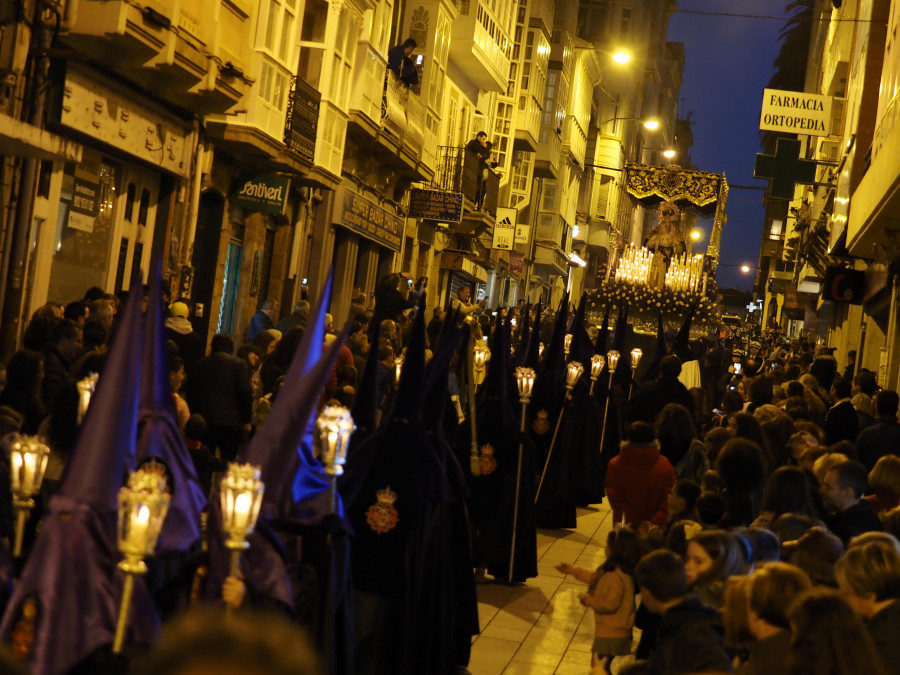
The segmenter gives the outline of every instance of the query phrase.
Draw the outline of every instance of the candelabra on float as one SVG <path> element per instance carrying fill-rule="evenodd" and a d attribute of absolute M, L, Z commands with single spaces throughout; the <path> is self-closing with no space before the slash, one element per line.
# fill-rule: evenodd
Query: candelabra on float
<path fill-rule="evenodd" d="M 34 497 L 40 490 L 49 459 L 50 448 L 37 437 L 14 435 L 9 444 L 10 472 L 10 486 L 16 515 L 14 544 L 12 553 L 14 558 L 21 557 L 24 532 L 28 517 L 35 504 Z"/>
<path fill-rule="evenodd" d="M 125 575 L 122 597 L 112 651 L 117 654 L 121 653 L 124 643 L 136 575 L 144 575 L 148 569 L 143 559 L 154 554 L 157 541 L 170 504 L 170 497 L 164 472 L 148 467 L 132 473 L 126 486 L 120 489 L 118 497 L 119 504 L 118 515 L 117 541 L 119 550 L 125 557 L 117 566 Z"/>
<path fill-rule="evenodd" d="M 515 373 L 521 406 L 520 425 L 520 438 L 518 448 L 518 456 L 515 489 L 513 507 L 513 514 L 508 582 L 513 583 L 514 559 L 516 544 L 518 515 L 520 499 L 524 441 L 527 407 L 532 393 L 535 380 L 535 371 L 527 367 L 517 367 Z"/>
<path fill-rule="evenodd" d="M 349 409 L 339 406 L 326 406 L 317 419 L 316 423 L 320 444 L 321 460 L 325 468 L 325 472 L 329 477 L 329 513 L 336 513 L 337 478 L 343 474 L 343 466 L 346 462 L 350 438 L 356 428 Z"/>
<path fill-rule="evenodd" d="M 608 367 L 609 377 L 608 390 L 604 408 L 601 435 L 599 448 L 601 453 L 603 452 L 607 425 L 607 420 L 610 401 L 613 395 L 613 383 L 614 375 L 620 356 L 618 350 L 610 350 L 607 354 L 606 360 Z"/>
<path fill-rule="evenodd" d="M 555 445 L 565 410 L 565 400 L 571 397 L 572 391 L 576 385 L 582 374 L 584 369 L 582 364 L 576 361 L 572 361 L 567 364 L 567 370 L 564 400 L 557 421 L 548 451 L 535 496 L 535 503 L 537 503 Z"/>
<path fill-rule="evenodd" d="M 630 400 L 631 396 L 637 368 L 642 357 L 642 350 L 639 348 L 634 348 L 631 352 L 631 380 L 629 384 L 628 400 Z"/>
<path fill-rule="evenodd" d="M 590 377 L 591 383 L 589 392 L 589 396 L 593 396 L 594 386 L 607 362 L 604 356 L 599 354 L 596 354 L 591 357 L 591 366 Z"/>

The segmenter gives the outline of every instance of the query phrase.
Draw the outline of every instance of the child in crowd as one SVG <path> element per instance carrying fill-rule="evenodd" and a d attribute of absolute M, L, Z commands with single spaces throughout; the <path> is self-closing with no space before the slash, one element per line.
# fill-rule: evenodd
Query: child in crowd
<path fill-rule="evenodd" d="M 640 556 L 640 541 L 635 532 L 627 528 L 616 528 L 609 533 L 605 547 L 606 560 L 595 572 L 563 562 L 556 566 L 557 571 L 572 575 L 588 585 L 588 592 L 580 597 L 582 604 L 593 609 L 595 617 L 595 637 L 592 649 L 592 672 L 600 673 L 600 666 L 607 673 L 611 673 L 611 664 L 615 657 L 630 654 L 635 613 L 635 592 L 634 571 Z"/>

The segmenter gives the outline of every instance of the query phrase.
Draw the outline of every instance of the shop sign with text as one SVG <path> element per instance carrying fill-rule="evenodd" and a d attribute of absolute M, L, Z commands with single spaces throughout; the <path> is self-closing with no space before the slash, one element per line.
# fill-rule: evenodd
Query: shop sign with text
<path fill-rule="evenodd" d="M 247 210 L 279 214 L 283 213 L 286 205 L 289 191 L 290 179 L 286 177 L 264 174 L 257 175 L 243 174 L 234 186 L 232 197 L 235 204 Z"/>
<path fill-rule="evenodd" d="M 770 89 L 764 89 L 764 93 L 759 128 L 763 130 L 818 136 L 826 136 L 830 134 L 832 125 L 831 113 L 833 97 L 828 96 L 799 92 Z"/>
<path fill-rule="evenodd" d="M 336 209 L 334 222 L 382 245 L 396 251 L 400 251 L 401 237 L 403 229 L 403 220 L 345 185 L 337 190 L 336 204 L 343 208 Z"/>

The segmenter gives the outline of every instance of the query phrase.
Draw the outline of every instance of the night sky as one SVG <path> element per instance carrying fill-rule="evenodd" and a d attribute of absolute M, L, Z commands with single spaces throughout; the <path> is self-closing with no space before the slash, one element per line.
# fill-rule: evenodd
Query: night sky
<path fill-rule="evenodd" d="M 742 190 L 734 185 L 765 187 L 766 182 L 753 177 L 756 152 L 761 152 L 758 129 L 763 90 L 773 72 L 773 62 L 780 46 L 778 36 L 784 24 L 783 20 L 740 17 L 721 14 L 742 14 L 784 17 L 788 0 L 746 0 L 727 2 L 720 0 L 678 0 L 679 11 L 672 15 L 668 37 L 670 42 L 684 42 L 686 60 L 679 104 L 679 118 L 691 113 L 694 144 L 690 154 L 691 163 L 699 170 L 725 174 L 731 188 L 727 202 L 727 223 L 723 229 L 720 262 L 717 278 L 720 287 L 752 288 L 755 270 L 746 275 L 739 270 L 742 263 L 757 266 L 764 214 L 762 190 Z M 720 14 L 715 16 L 689 13 L 690 10 Z M 711 222 L 703 224 L 707 240 Z"/>

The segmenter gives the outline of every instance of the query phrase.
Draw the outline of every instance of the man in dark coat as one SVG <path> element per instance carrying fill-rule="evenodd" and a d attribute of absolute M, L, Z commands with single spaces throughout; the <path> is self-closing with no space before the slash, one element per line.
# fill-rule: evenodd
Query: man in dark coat
<path fill-rule="evenodd" d="M 717 610 L 704 604 L 696 596 L 688 594 L 683 561 L 678 555 L 670 551 L 659 549 L 645 556 L 637 565 L 636 576 L 640 589 L 642 602 L 652 612 L 660 616 L 658 633 L 647 662 L 650 672 L 656 675 L 676 675 L 707 672 L 732 672 L 731 664 L 723 643 L 723 629 L 721 615 Z"/>
<path fill-rule="evenodd" d="M 58 323 L 51 334 L 49 343 L 43 352 L 44 360 L 44 375 L 42 386 L 41 397 L 48 411 L 52 411 L 59 393 L 66 384 L 72 381 L 69 371 L 71 365 L 78 355 L 82 348 L 83 332 L 81 327 L 73 321 L 65 319 Z"/>
<path fill-rule="evenodd" d="M 248 340 L 251 342 L 262 332 L 274 327 L 273 320 L 276 315 L 277 307 L 277 302 L 272 299 L 265 299 L 255 315 L 251 319 L 248 331 Z"/>
<path fill-rule="evenodd" d="M 276 329 L 284 335 L 294 326 L 299 326 L 304 329 L 306 328 L 308 315 L 310 310 L 310 303 L 306 300 L 299 300 L 294 306 L 292 312 L 277 323 Z"/>
<path fill-rule="evenodd" d="M 833 513 L 826 520 L 826 524 L 831 532 L 841 539 L 846 548 L 852 538 L 869 531 L 882 531 L 883 527 L 879 518 L 872 510 L 868 502 L 862 498 L 867 487 L 867 470 L 860 462 L 848 460 L 838 464 L 826 472 L 820 491 L 824 506 Z"/>
<path fill-rule="evenodd" d="M 843 440 L 854 442 L 859 432 L 857 415 L 850 398 L 852 385 L 850 381 L 840 377 L 835 377 L 831 387 L 832 398 L 836 401 L 826 413 L 824 430 L 826 445 L 831 445 Z"/>
<path fill-rule="evenodd" d="M 626 409 L 625 418 L 627 422 L 642 421 L 652 425 L 666 403 L 678 403 L 687 408 L 693 417 L 694 411 L 694 402 L 693 398 L 685 386 L 678 379 L 681 369 L 681 360 L 676 356 L 670 354 L 662 359 L 659 368 L 660 375 L 656 380 L 642 385 L 630 400 Z"/>
<path fill-rule="evenodd" d="M 375 304 L 368 331 L 370 344 L 378 345 L 378 332 L 382 321 L 386 319 L 397 321 L 402 313 L 415 305 L 417 298 L 415 294 L 409 292 L 411 288 L 411 280 L 398 273 L 390 273 L 380 281 L 375 292 Z"/>
<path fill-rule="evenodd" d="M 897 392 L 890 390 L 881 390 L 875 397 L 875 406 L 878 417 L 875 424 L 861 431 L 856 439 L 855 448 L 858 459 L 868 470 L 872 469 L 879 458 L 888 453 L 900 454 L 900 426 L 897 419 L 898 405 L 900 401 Z"/>
<path fill-rule="evenodd" d="M 218 447 L 223 459 L 233 462 L 239 446 L 249 432 L 252 415 L 252 397 L 249 371 L 244 361 L 233 355 L 233 343 L 228 335 L 218 334 L 212 338 L 210 354 L 197 362 L 193 378 L 188 383 L 188 392 L 190 407 L 193 412 L 203 415 L 208 425 L 207 445 L 212 449 Z"/>

